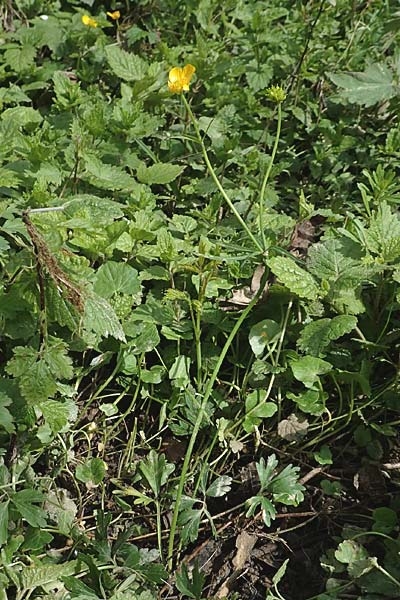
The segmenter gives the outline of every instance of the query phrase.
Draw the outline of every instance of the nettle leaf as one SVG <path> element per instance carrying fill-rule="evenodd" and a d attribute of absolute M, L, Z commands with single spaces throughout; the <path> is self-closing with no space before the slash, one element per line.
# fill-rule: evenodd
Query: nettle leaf
<path fill-rule="evenodd" d="M 300 267 L 294 260 L 287 257 L 279 256 L 268 260 L 268 265 L 280 281 L 293 293 L 304 299 L 315 300 L 320 294 L 320 290 L 312 275 Z"/>
<path fill-rule="evenodd" d="M 65 203 L 65 207 L 63 213 L 67 220 L 62 222 L 62 226 L 70 228 L 81 228 L 85 229 L 94 227 L 97 228 L 101 225 L 107 225 L 120 218 L 124 215 L 122 208 L 118 203 L 110 199 L 87 194 L 81 194 L 70 199 Z"/>
<path fill-rule="evenodd" d="M 394 82 L 393 72 L 383 63 L 375 63 L 368 66 L 364 72 L 336 73 L 328 73 L 329 78 L 339 87 L 342 88 L 340 95 L 352 103 L 363 105 L 367 107 L 383 101 L 389 100 L 396 95 L 397 91 Z"/>
<path fill-rule="evenodd" d="M 0 391 L 0 426 L 8 433 L 14 433 L 15 429 L 13 422 L 14 420 L 12 415 L 6 407 L 12 405 L 12 400 L 4 392 Z"/>
<path fill-rule="evenodd" d="M 380 255 L 383 260 L 389 262 L 396 260 L 400 255 L 400 220 L 397 214 L 393 212 L 391 208 L 386 202 L 382 202 L 379 207 L 374 213 L 371 219 L 369 229 L 364 231 L 365 240 L 368 248 L 372 253 Z"/>
<path fill-rule="evenodd" d="M 9 108 L 3 111 L 1 115 L 1 119 L 5 121 L 11 120 L 16 125 L 19 127 L 24 127 L 29 124 L 34 124 L 36 125 L 42 122 L 43 118 L 39 111 L 30 107 L 16 106 L 18 107 Z"/>
<path fill-rule="evenodd" d="M 125 335 L 121 325 L 114 311 L 108 302 L 96 294 L 92 293 L 87 298 L 85 304 L 85 309 L 83 317 L 83 324 L 84 328 L 97 334 L 102 337 L 106 337 L 111 336 L 118 340 L 126 341 Z"/>
<path fill-rule="evenodd" d="M 76 419 L 77 413 L 77 407 L 73 400 L 69 399 L 63 401 L 51 400 L 51 399 L 39 403 L 38 405 L 46 422 L 52 431 L 53 433 L 62 432 L 69 423 Z"/>
<path fill-rule="evenodd" d="M 266 346 L 267 346 L 278 337 L 281 328 L 277 322 L 270 319 L 265 319 L 251 327 L 249 335 L 249 340 L 253 353 L 257 356 L 261 356 Z"/>
<path fill-rule="evenodd" d="M 70 379 L 73 375 L 72 362 L 67 353 L 67 344 L 55 338 L 51 338 L 48 345 L 39 352 L 28 346 L 24 347 L 20 346 L 14 348 L 14 356 L 9 362 L 6 367 L 6 371 L 11 375 L 18 379 L 19 387 L 22 395 L 29 403 L 34 404 L 52 396 L 57 390 L 57 380 Z"/>
<path fill-rule="evenodd" d="M 94 291 L 99 295 L 107 299 L 111 297 L 116 293 L 120 293 L 133 295 L 141 293 L 141 286 L 138 277 L 138 271 L 126 263 L 120 263 L 108 261 L 99 268 L 94 279 Z"/>
<path fill-rule="evenodd" d="M 125 81 L 137 81 L 143 79 L 147 73 L 148 65 L 143 59 L 138 56 L 123 50 L 115 45 L 106 47 L 105 52 L 110 67 L 117 76 Z"/>
<path fill-rule="evenodd" d="M 353 330 L 357 324 L 357 318 L 349 315 L 338 315 L 331 319 L 325 318 L 314 321 L 306 325 L 301 332 L 297 344 L 300 350 L 316 357 L 321 357 L 325 356 L 325 351 L 331 342 L 339 338 Z"/>
<path fill-rule="evenodd" d="M 62 577 L 74 575 L 79 572 L 81 567 L 79 561 L 74 560 L 61 564 L 35 564 L 35 566 L 24 567 L 20 573 L 21 586 L 27 590 L 33 590 L 40 587 L 62 582 Z"/>
<path fill-rule="evenodd" d="M 294 377 L 301 382 L 307 387 L 311 387 L 319 380 L 319 376 L 327 373 L 331 371 L 333 367 L 330 363 L 319 358 L 309 356 L 305 356 L 291 362 L 290 364 Z"/>
<path fill-rule="evenodd" d="M 185 168 L 185 166 L 176 165 L 171 163 L 157 163 L 148 167 L 142 164 L 137 171 L 137 177 L 140 182 L 147 185 L 158 184 L 168 184 L 174 180 L 182 173 Z"/>
<path fill-rule="evenodd" d="M 84 156 L 85 172 L 82 176 L 83 179 L 87 179 L 93 186 L 103 189 L 112 191 L 117 190 L 131 190 L 135 188 L 136 182 L 125 170 L 117 166 L 108 164 L 103 162 L 96 156 L 87 154 Z"/>

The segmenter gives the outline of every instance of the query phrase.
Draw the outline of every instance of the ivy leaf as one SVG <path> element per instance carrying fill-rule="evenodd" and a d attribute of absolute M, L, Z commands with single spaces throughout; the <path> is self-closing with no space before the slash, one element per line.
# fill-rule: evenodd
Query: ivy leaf
<path fill-rule="evenodd" d="M 168 184 L 174 180 L 182 173 L 185 168 L 184 166 L 177 165 L 169 163 L 157 163 L 148 167 L 142 164 L 137 171 L 137 177 L 140 182 L 148 185 L 157 184 Z"/>
<path fill-rule="evenodd" d="M 306 325 L 301 332 L 297 344 L 300 350 L 315 357 L 321 357 L 325 356 L 325 350 L 333 340 L 335 340 L 352 331 L 357 326 L 357 318 L 350 315 L 338 315 L 331 319 L 325 318 L 314 321 Z"/>
<path fill-rule="evenodd" d="M 393 74 L 384 63 L 373 63 L 367 67 L 364 72 L 336 73 L 328 73 L 329 78 L 339 87 L 342 88 L 339 95 L 345 98 L 350 102 L 368 107 L 380 102 L 388 100 L 395 96 L 396 90 L 393 79 Z"/>
<path fill-rule="evenodd" d="M 145 61 L 136 55 L 125 51 L 115 45 L 106 47 L 105 52 L 110 67 L 116 76 L 126 81 L 137 81 L 143 79 L 147 72 L 147 65 Z"/>
<path fill-rule="evenodd" d="M 279 335 L 280 327 L 278 323 L 270 319 L 266 319 L 254 325 L 250 328 L 249 339 L 250 345 L 255 356 L 260 356 L 263 352 L 266 346 L 270 344 Z"/>
<path fill-rule="evenodd" d="M 291 362 L 290 365 L 294 376 L 297 380 L 302 382 L 307 387 L 311 388 L 318 380 L 320 375 L 326 374 L 332 370 L 332 365 L 328 362 L 316 357 L 306 356 Z"/>
<path fill-rule="evenodd" d="M 303 269 L 292 259 L 281 256 L 269 259 L 268 264 L 271 270 L 284 285 L 293 293 L 304 299 L 315 300 L 320 294 L 320 290 L 312 275 Z"/>
<path fill-rule="evenodd" d="M 95 457 L 88 460 L 83 464 L 77 466 L 75 472 L 76 478 L 84 483 L 88 483 L 94 485 L 98 485 L 104 478 L 106 471 L 106 463 L 102 459 Z"/>

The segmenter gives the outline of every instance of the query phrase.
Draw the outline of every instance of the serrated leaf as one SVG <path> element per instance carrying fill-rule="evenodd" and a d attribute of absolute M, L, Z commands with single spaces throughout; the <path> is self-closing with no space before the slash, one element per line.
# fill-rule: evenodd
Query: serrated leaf
<path fill-rule="evenodd" d="M 4 392 L 0 391 L 0 426 L 8 433 L 14 433 L 15 429 L 13 422 L 14 420 L 12 415 L 6 407 L 11 405 L 12 401 Z"/>
<path fill-rule="evenodd" d="M 325 356 L 325 351 L 331 342 L 339 338 L 353 330 L 357 324 L 357 318 L 349 315 L 338 315 L 331 319 L 325 318 L 314 321 L 306 325 L 301 332 L 297 344 L 300 349 L 305 353 L 309 354 L 316 357 L 321 357 Z"/>
<path fill-rule="evenodd" d="M 117 166 L 108 164 L 103 162 L 96 156 L 87 154 L 84 156 L 85 172 L 82 177 L 85 178 L 94 186 L 102 189 L 114 191 L 115 190 L 126 190 L 128 191 L 134 189 L 136 182 L 125 170 Z"/>
<path fill-rule="evenodd" d="M 137 81 L 143 79 L 147 72 L 147 63 L 138 56 L 123 50 L 114 44 L 113 46 L 106 47 L 105 51 L 107 59 L 111 69 L 117 76 L 125 81 Z"/>
<path fill-rule="evenodd" d="M 297 295 L 301 298 L 312 300 L 316 300 L 320 292 L 320 290 L 312 275 L 303 269 L 293 260 L 289 258 L 279 256 L 268 260 L 268 264 L 272 272 L 276 275 L 280 282 L 284 284 L 291 292 Z"/>
<path fill-rule="evenodd" d="M 131 295 L 140 293 L 141 287 L 138 277 L 138 271 L 126 263 L 120 263 L 108 261 L 99 268 L 94 279 L 94 291 L 99 295 L 107 299 L 117 293 L 129 294 Z"/>
<path fill-rule="evenodd" d="M 295 402 L 300 410 L 305 413 L 314 415 L 318 416 L 322 414 L 325 410 L 325 402 L 328 397 L 326 393 L 322 392 L 319 390 L 309 389 L 298 394 L 290 393 L 287 394 L 287 397 Z"/>
<path fill-rule="evenodd" d="M 125 335 L 121 325 L 114 311 L 108 302 L 96 294 L 92 293 L 87 298 L 85 304 L 85 309 L 83 319 L 83 324 L 86 329 L 93 332 L 102 337 L 106 337 L 111 336 L 118 340 L 126 341 Z"/>
<path fill-rule="evenodd" d="M 393 74 L 384 63 L 373 63 L 367 67 L 364 72 L 336 73 L 328 73 L 328 75 L 333 82 L 342 89 L 340 95 L 347 99 L 349 102 L 359 104 L 368 107 L 380 102 L 391 99 L 396 93 L 396 89 L 393 79 Z"/>
<path fill-rule="evenodd" d="M 61 583 L 63 576 L 70 576 L 79 572 L 78 561 L 74 560 L 61 564 L 47 564 L 24 567 L 20 573 L 21 586 L 26 590 L 33 589 L 58 582 Z"/>
<path fill-rule="evenodd" d="M 182 173 L 185 168 L 185 166 L 176 165 L 171 163 L 157 163 L 148 167 L 141 164 L 137 171 L 137 177 L 140 182 L 148 185 L 157 184 L 168 184 L 174 180 Z"/>
<path fill-rule="evenodd" d="M 19 127 L 24 127 L 29 124 L 39 124 L 43 119 L 39 111 L 30 107 L 16 106 L 18 107 L 9 108 L 3 111 L 1 115 L 1 119 L 5 121 L 11 120 L 13 123 Z"/>
<path fill-rule="evenodd" d="M 73 400 L 69 399 L 62 401 L 52 400 L 50 399 L 37 404 L 41 411 L 46 422 L 54 434 L 55 433 L 62 432 L 67 425 L 77 417 L 77 407 Z"/>

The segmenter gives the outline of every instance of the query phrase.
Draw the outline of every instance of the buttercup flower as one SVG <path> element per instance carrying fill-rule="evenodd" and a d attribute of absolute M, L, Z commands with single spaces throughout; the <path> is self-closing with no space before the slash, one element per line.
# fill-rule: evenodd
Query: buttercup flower
<path fill-rule="evenodd" d="M 118 10 L 115 11 L 106 13 L 110 18 L 114 20 L 118 20 L 120 17 L 120 11 Z"/>
<path fill-rule="evenodd" d="M 192 77 L 196 70 L 194 66 L 188 63 L 184 68 L 176 67 L 172 68 L 169 73 L 168 87 L 170 92 L 178 94 L 189 90 L 189 85 Z"/>
<path fill-rule="evenodd" d="M 82 23 L 86 26 L 92 27 L 95 28 L 97 27 L 97 23 L 94 19 L 87 15 L 83 15 L 82 18 Z"/>

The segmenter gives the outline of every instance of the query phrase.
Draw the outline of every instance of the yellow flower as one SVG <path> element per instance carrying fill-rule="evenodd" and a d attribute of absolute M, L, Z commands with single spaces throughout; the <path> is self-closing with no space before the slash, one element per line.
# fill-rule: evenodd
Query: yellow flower
<path fill-rule="evenodd" d="M 181 93 L 189 90 L 189 85 L 192 77 L 196 70 L 194 66 L 188 63 L 184 68 L 176 67 L 172 68 L 169 73 L 168 87 L 170 92 L 175 93 Z"/>
<path fill-rule="evenodd" d="M 120 12 L 121 11 L 117 10 L 113 12 L 108 12 L 106 13 L 110 18 L 114 20 L 118 20 L 120 17 Z"/>
<path fill-rule="evenodd" d="M 97 27 L 97 23 L 94 19 L 87 15 L 83 15 L 82 18 L 82 23 L 86 26 L 92 27 L 95 28 Z"/>

